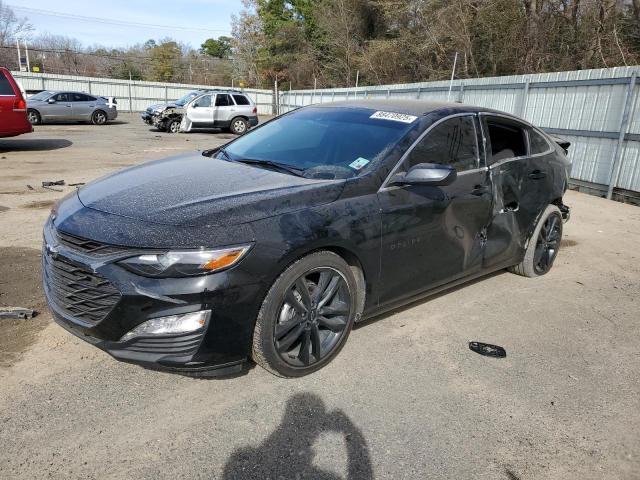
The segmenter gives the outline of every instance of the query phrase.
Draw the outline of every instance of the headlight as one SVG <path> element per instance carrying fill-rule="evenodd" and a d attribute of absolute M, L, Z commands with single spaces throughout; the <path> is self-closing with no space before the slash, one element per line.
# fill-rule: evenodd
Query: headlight
<path fill-rule="evenodd" d="M 250 245 L 212 250 L 170 251 L 164 254 L 147 254 L 129 258 L 119 262 L 120 265 L 135 273 L 145 276 L 156 277 L 181 277 L 208 274 L 226 269 L 238 263 L 250 249 Z"/>
<path fill-rule="evenodd" d="M 186 314 L 163 317 L 152 319 L 142 323 L 124 335 L 119 341 L 124 342 L 136 337 L 146 337 L 158 335 L 171 335 L 194 332 L 204 328 L 210 316 L 210 310 L 205 310 Z"/>

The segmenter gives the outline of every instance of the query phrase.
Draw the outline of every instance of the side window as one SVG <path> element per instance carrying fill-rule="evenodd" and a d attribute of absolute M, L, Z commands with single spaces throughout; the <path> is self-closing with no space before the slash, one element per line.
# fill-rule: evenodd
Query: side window
<path fill-rule="evenodd" d="M 533 129 L 529 129 L 528 132 L 529 139 L 530 153 L 532 155 L 544 153 L 549 151 L 551 147 L 547 141 L 540 133 Z"/>
<path fill-rule="evenodd" d="M 83 102 L 90 101 L 90 97 L 89 97 L 86 95 L 79 93 L 73 93 L 69 95 L 71 95 L 72 101 L 77 102 Z"/>
<path fill-rule="evenodd" d="M 10 82 L 9 83 L 9 79 L 5 76 L 3 72 L 0 72 L 0 95 L 7 96 L 14 96 L 16 95 Z"/>
<path fill-rule="evenodd" d="M 494 119 L 488 119 L 487 124 L 491 145 L 491 150 L 492 162 L 508 159 L 527 155 L 526 140 L 524 129 L 510 122 L 504 122 Z"/>
<path fill-rule="evenodd" d="M 70 101 L 69 96 L 69 94 L 65 93 L 59 93 L 53 98 L 57 101 L 55 102 L 66 102 Z"/>
<path fill-rule="evenodd" d="M 250 105 L 250 103 L 248 99 L 243 95 L 238 94 L 234 94 L 233 97 L 234 100 L 237 105 Z"/>
<path fill-rule="evenodd" d="M 211 107 L 211 95 L 204 95 L 196 100 L 194 103 L 194 106 L 201 107 Z"/>
<path fill-rule="evenodd" d="M 435 127 L 416 145 L 410 153 L 405 166 L 407 170 L 418 163 L 429 163 L 451 165 L 459 172 L 478 168 L 479 164 L 477 137 L 473 116 L 460 116 L 445 121 Z"/>
<path fill-rule="evenodd" d="M 216 99 L 215 105 L 218 106 L 228 106 L 233 105 L 233 103 L 229 95 L 227 94 L 217 94 Z"/>

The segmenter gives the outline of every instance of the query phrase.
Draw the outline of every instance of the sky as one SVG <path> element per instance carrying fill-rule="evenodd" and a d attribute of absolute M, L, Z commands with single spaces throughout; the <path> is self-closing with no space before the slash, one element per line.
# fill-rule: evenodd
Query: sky
<path fill-rule="evenodd" d="M 241 0 L 106 0 L 98 1 L 74 0 L 5 0 L 4 3 L 12 8 L 18 17 L 27 17 L 35 29 L 34 34 L 48 33 L 72 37 L 81 41 L 84 46 L 100 45 L 104 46 L 125 47 L 144 42 L 149 39 L 159 39 L 168 37 L 197 48 L 208 38 L 231 34 L 231 16 L 240 12 L 242 5 Z M 93 20 L 61 17 L 33 10 L 41 10 L 86 17 L 99 17 L 103 19 L 148 24 L 179 28 L 161 28 L 149 26 L 116 25 Z"/>

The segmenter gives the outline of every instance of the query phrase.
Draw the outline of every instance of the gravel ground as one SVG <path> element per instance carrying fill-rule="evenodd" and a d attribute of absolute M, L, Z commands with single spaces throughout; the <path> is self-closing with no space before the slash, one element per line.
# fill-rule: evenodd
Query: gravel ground
<path fill-rule="evenodd" d="M 53 202 L 74 188 L 55 193 L 39 187 L 41 181 L 65 179 L 67 183 L 83 182 L 131 164 L 222 143 L 230 135 L 206 133 L 172 135 L 154 132 L 133 116 L 121 115 L 119 123 L 102 127 L 83 125 L 41 126 L 32 134 L 0 142 L 0 304 L 36 308 L 44 313 L 30 321 L 0 320 L 0 478 L 158 479 L 162 478 L 259 479 L 301 478 L 400 479 L 433 478 L 540 479 L 640 479 L 640 358 L 638 321 L 640 317 L 640 209 L 569 191 L 565 201 L 574 208 L 554 270 L 542 278 L 532 280 L 502 272 L 367 322 L 355 329 L 342 353 L 326 369 L 299 380 L 282 380 L 257 367 L 230 379 L 200 380 L 151 371 L 121 363 L 56 327 L 44 309 L 39 277 L 41 227 Z M 505 346 L 506 359 L 480 357 L 466 347 L 472 339 Z"/>

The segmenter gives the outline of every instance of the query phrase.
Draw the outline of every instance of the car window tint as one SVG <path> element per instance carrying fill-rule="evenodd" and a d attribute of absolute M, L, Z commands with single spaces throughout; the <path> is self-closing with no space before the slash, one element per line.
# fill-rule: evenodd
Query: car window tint
<path fill-rule="evenodd" d="M 3 72 L 0 72 L 0 95 L 6 95 L 13 96 L 16 94 L 15 93 L 11 84 L 8 79 Z"/>
<path fill-rule="evenodd" d="M 244 95 L 234 94 L 233 97 L 237 105 L 250 105 L 250 103 L 249 101 Z"/>
<path fill-rule="evenodd" d="M 410 152 L 406 165 L 406 170 L 419 163 L 429 163 L 453 166 L 458 172 L 478 168 L 478 151 L 477 138 L 473 116 L 461 116 L 447 120 L 433 128 Z"/>
<path fill-rule="evenodd" d="M 228 106 L 233 105 L 233 103 L 229 95 L 227 94 L 217 94 L 216 99 L 216 101 L 215 105 L 218 106 Z"/>
<path fill-rule="evenodd" d="M 201 107 L 211 107 L 211 96 L 209 95 L 205 95 L 195 100 L 194 105 L 194 106 Z"/>
<path fill-rule="evenodd" d="M 492 162 L 495 162 L 506 159 L 524 156 L 527 154 L 524 130 L 514 124 L 498 121 L 500 120 L 488 119 L 487 123 L 491 145 Z"/>
<path fill-rule="evenodd" d="M 58 102 L 68 102 L 69 100 L 69 95 L 66 93 L 59 93 L 53 98 Z"/>
<path fill-rule="evenodd" d="M 539 154 L 547 152 L 550 150 L 550 146 L 546 139 L 539 133 L 533 129 L 528 130 L 529 135 L 530 155 Z"/>
<path fill-rule="evenodd" d="M 86 95 L 79 93 L 74 93 L 70 94 L 72 98 L 72 101 L 77 102 L 82 102 L 89 101 L 89 97 Z"/>

